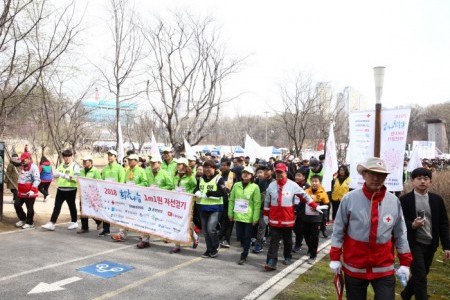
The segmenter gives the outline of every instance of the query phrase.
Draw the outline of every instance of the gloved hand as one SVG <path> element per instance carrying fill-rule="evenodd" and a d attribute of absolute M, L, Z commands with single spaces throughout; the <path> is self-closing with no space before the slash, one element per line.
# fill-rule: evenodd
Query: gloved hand
<path fill-rule="evenodd" d="M 324 210 L 328 209 L 328 205 L 319 205 L 316 207 L 316 211 L 322 214 L 323 214 L 323 211 L 321 210 Z"/>
<path fill-rule="evenodd" d="M 406 266 L 402 266 L 402 264 L 396 271 L 397 274 L 399 274 L 403 273 L 406 277 L 407 281 L 409 279 L 410 273 L 410 268 Z"/>
<path fill-rule="evenodd" d="M 33 192 L 35 191 L 31 191 L 31 190 L 27 192 L 27 196 L 31 197 L 36 194 Z"/>
<path fill-rule="evenodd" d="M 267 224 L 269 223 L 269 217 L 267 216 L 263 216 L 264 223 Z"/>
<path fill-rule="evenodd" d="M 341 267 L 342 265 L 340 261 L 330 261 L 330 262 L 329 266 L 331 270 L 332 270 L 334 274 L 339 274 L 341 270 Z"/>
<path fill-rule="evenodd" d="M 53 172 L 53 178 L 59 178 L 61 174 L 57 171 Z"/>
<path fill-rule="evenodd" d="M 198 198 L 206 198 L 206 196 L 199 191 L 197 191 L 194 195 Z"/>

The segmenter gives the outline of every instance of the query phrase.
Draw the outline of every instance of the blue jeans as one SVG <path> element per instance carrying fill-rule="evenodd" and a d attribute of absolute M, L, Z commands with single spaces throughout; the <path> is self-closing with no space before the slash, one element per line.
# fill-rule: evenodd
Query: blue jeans
<path fill-rule="evenodd" d="M 205 240 L 207 248 L 207 252 L 211 253 L 216 252 L 219 246 L 219 238 L 217 228 L 219 217 L 220 212 L 207 212 L 201 211 L 200 213 L 202 228 L 203 232 L 205 236 Z"/>
<path fill-rule="evenodd" d="M 241 254 L 241 259 L 245 259 L 248 255 L 250 247 L 252 234 L 253 225 L 250 223 L 246 223 L 237 221 L 235 222 L 236 228 L 236 233 L 238 241 L 240 241 L 242 248 L 243 246 L 243 251 Z"/>

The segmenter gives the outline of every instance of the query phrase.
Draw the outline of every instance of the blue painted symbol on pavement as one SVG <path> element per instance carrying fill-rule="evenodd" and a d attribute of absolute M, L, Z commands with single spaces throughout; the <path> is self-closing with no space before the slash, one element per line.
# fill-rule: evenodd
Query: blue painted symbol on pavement
<path fill-rule="evenodd" d="M 126 272 L 135 268 L 134 267 L 123 265 L 116 263 L 108 261 L 103 261 L 101 262 L 87 266 L 77 269 L 78 271 L 86 273 L 103 278 L 111 278 Z"/>

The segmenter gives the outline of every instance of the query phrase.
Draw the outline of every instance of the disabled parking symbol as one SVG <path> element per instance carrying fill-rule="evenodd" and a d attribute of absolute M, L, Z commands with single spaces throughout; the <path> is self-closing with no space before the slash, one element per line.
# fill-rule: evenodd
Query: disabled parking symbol
<path fill-rule="evenodd" d="M 117 276 L 133 269 L 135 268 L 133 267 L 120 264 L 108 261 L 103 261 L 98 263 L 90 265 L 77 269 L 78 271 L 90 274 L 98 277 L 105 278 L 111 278 Z"/>

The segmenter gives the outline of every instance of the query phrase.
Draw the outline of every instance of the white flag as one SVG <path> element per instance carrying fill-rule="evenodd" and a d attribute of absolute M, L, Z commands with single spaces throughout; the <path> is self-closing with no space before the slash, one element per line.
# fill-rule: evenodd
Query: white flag
<path fill-rule="evenodd" d="M 119 163 L 121 163 L 123 162 L 124 154 L 123 137 L 122 131 L 120 123 L 120 119 L 118 122 L 118 149 L 117 147 L 118 158 L 117 156 Z"/>
<path fill-rule="evenodd" d="M 419 146 L 414 147 L 414 148 L 407 166 L 407 170 L 408 172 L 412 172 L 415 169 L 423 166 L 419 155 Z"/>
<path fill-rule="evenodd" d="M 250 157 L 250 162 L 255 162 L 256 160 L 259 146 L 247 133 L 246 135 L 245 142 L 245 146 L 244 155 Z"/>
<path fill-rule="evenodd" d="M 152 130 L 152 136 L 151 145 L 150 156 L 153 158 L 158 158 L 162 161 L 159 149 L 153 132 Z"/>
<path fill-rule="evenodd" d="M 338 165 L 335 140 L 333 124 L 330 124 L 329 134 L 328 139 L 326 145 L 326 152 L 324 164 L 323 166 L 324 170 L 323 174 L 322 185 L 327 192 L 332 190 L 331 183 L 333 179 L 333 174 L 337 172 L 339 167 Z"/>
<path fill-rule="evenodd" d="M 187 157 L 191 157 L 195 156 L 195 152 L 191 146 L 185 138 L 184 139 L 185 155 L 186 159 Z"/>

